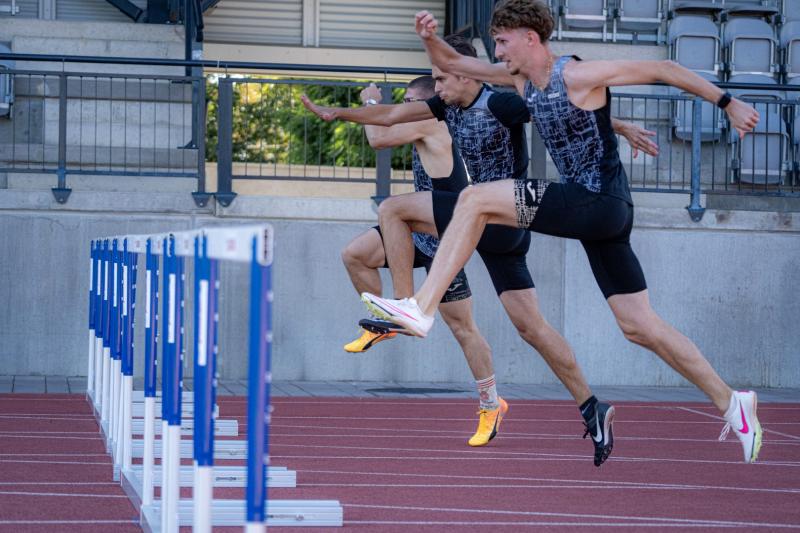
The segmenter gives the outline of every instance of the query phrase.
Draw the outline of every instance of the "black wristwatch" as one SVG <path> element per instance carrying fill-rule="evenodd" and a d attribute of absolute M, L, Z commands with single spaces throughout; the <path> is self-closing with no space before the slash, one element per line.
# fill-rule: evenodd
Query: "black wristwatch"
<path fill-rule="evenodd" d="M 726 91 L 720 98 L 717 103 L 717 107 L 721 109 L 725 109 L 729 104 L 731 102 L 732 96 L 729 92 Z"/>

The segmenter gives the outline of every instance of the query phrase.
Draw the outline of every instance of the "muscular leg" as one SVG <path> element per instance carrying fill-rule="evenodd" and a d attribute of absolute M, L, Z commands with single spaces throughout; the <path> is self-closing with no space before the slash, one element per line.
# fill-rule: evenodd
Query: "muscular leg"
<path fill-rule="evenodd" d="M 388 198 L 381 203 L 379 210 L 379 218 L 381 229 L 383 235 L 386 258 L 390 268 L 396 299 L 410 296 L 414 293 L 413 284 L 414 245 L 412 235 L 412 231 L 438 236 L 433 217 L 432 201 L 430 192 L 416 192 Z M 437 303 L 441 298 L 450 282 L 455 276 L 460 267 L 453 274 L 445 285 Z"/>
<path fill-rule="evenodd" d="M 652 351 L 674 369 L 704 392 L 721 412 L 725 413 L 729 405 L 732 391 L 711 366 L 694 343 L 662 319 L 652 308 L 649 301 L 648 290 L 636 293 L 614 295 L 608 298 L 608 303 L 623 333 L 628 340 Z"/>
<path fill-rule="evenodd" d="M 471 371 L 476 381 L 484 379 L 494 374 L 491 351 L 490 347 L 475 324 L 472 312 L 472 297 L 457 301 L 441 303 L 439 307 L 440 314 L 461 347 Z"/>
<path fill-rule="evenodd" d="M 567 342 L 545 319 L 540 312 L 535 288 L 519 290 L 507 290 L 500 295 L 500 299 L 509 317 L 523 339 L 540 354 L 551 369 L 572 395 L 579 406 L 593 395 L 592 394 L 573 353 Z"/>
<path fill-rule="evenodd" d="M 424 283 L 415 296 L 421 310 L 428 315 L 433 315 L 450 282 L 459 270 L 465 265 L 480 239 L 487 224 L 491 223 L 517 227 L 514 188 L 514 180 L 501 180 L 468 187 L 461 192 L 453 217 L 448 226 L 449 229 L 442 238 L 431 269 Z"/>
<path fill-rule="evenodd" d="M 349 275 L 354 287 L 358 293 L 366 292 L 381 294 L 382 289 L 380 276 L 377 269 L 385 265 L 385 259 L 383 243 L 377 229 L 371 228 L 352 240 L 342 251 L 341 255 L 343 263 Z"/>

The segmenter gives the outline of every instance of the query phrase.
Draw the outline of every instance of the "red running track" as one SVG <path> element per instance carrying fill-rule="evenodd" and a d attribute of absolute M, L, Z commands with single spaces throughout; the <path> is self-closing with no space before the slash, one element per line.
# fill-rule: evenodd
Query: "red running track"
<path fill-rule="evenodd" d="M 741 464 L 741 447 L 732 435 L 726 443 L 716 441 L 722 424 L 709 404 L 616 402 L 615 451 L 607 463 L 596 469 L 591 462 L 592 443 L 580 438 L 583 432 L 576 407 L 569 402 L 515 400 L 497 438 L 485 448 L 473 449 L 465 445 L 475 426 L 475 402 L 466 400 L 276 398 L 271 439 L 272 462 L 298 471 L 298 489 L 272 489 L 269 496 L 281 499 L 335 499 L 343 503 L 346 531 L 385 532 L 452 532 L 482 527 L 493 532 L 538 530 L 579 531 L 594 529 L 637 531 L 699 531 L 725 529 L 769 530 L 800 529 L 800 404 L 760 404 L 759 417 L 766 430 L 759 464 Z M 136 512 L 111 478 L 112 469 L 87 402 L 79 395 L 0 395 L 0 531 L 136 531 Z M 236 398 L 221 398 L 221 417 L 237 417 L 244 432 L 246 401 Z M 216 489 L 215 497 L 244 497 L 240 489 Z M 270 528 L 285 531 L 317 531 L 321 528 Z"/>

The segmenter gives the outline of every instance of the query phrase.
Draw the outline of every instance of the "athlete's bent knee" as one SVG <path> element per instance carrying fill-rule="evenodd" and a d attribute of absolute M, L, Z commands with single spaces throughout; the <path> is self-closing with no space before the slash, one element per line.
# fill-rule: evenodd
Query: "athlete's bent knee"
<path fill-rule="evenodd" d="M 633 343 L 646 348 L 650 348 L 654 343 L 654 337 L 652 327 L 649 327 L 646 321 L 632 318 L 628 319 L 618 319 L 619 326 L 625 338 L 629 341 Z"/>

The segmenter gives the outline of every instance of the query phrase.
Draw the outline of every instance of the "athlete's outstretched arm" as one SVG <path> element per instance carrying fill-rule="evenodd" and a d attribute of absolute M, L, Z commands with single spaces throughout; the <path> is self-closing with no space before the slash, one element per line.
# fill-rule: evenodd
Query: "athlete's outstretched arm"
<path fill-rule="evenodd" d="M 413 122 L 435 118 L 426 102 L 416 102 L 388 105 L 373 105 L 356 108 L 334 107 L 319 106 L 310 100 L 306 95 L 302 95 L 301 100 L 305 107 L 325 121 L 344 120 L 361 124 L 369 124 L 381 126 L 391 126 L 398 123 Z"/>
<path fill-rule="evenodd" d="M 613 130 L 624 137 L 632 147 L 632 155 L 636 159 L 639 150 L 653 157 L 658 156 L 659 146 L 649 138 L 656 135 L 656 132 L 647 130 L 633 123 L 613 118 L 611 119 Z"/>
<path fill-rule="evenodd" d="M 438 120 L 430 119 L 425 121 L 396 124 L 390 127 L 385 126 L 365 125 L 364 130 L 370 146 L 376 150 L 395 147 L 423 140 L 438 127 Z M 373 82 L 360 92 L 360 101 L 366 105 L 369 100 L 382 101 L 382 91 Z"/>
<path fill-rule="evenodd" d="M 614 61 L 589 61 L 573 62 L 564 72 L 565 80 L 570 93 L 580 95 L 605 87 L 648 84 L 658 82 L 662 82 L 703 98 L 712 103 L 716 104 L 724 93 L 723 90 L 686 68 L 670 60 L 656 61 L 635 61 L 618 60 Z M 739 131 L 740 137 L 754 128 L 759 118 L 758 112 L 750 105 L 734 97 L 725 108 L 732 126 Z"/>
<path fill-rule="evenodd" d="M 499 85 L 514 86 L 516 81 L 504 63 L 495 64 L 472 57 L 461 55 L 435 34 L 439 23 L 429 11 L 419 11 L 415 17 L 415 28 L 425 47 L 432 64 L 444 71 L 454 75 L 480 80 Z"/>

